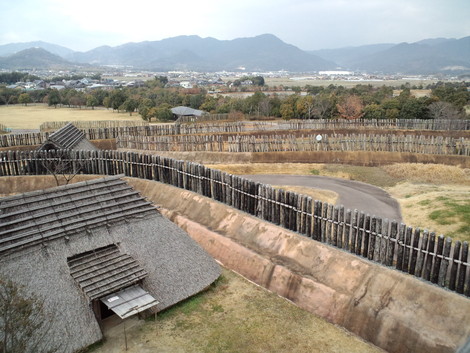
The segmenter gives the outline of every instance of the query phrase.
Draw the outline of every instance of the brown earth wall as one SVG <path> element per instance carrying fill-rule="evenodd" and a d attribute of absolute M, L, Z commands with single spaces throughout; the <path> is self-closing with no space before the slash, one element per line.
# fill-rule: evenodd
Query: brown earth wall
<path fill-rule="evenodd" d="M 288 299 L 307 310 L 347 329 L 389 352 L 408 352 L 429 353 L 454 352 L 470 335 L 470 299 L 421 281 L 413 277 L 379 265 L 329 246 L 314 241 L 226 206 L 220 203 L 194 193 L 156 182 L 132 178 L 125 178 L 132 186 L 160 207 L 161 212 L 182 228 L 214 257 L 226 266 L 262 286 Z M 53 177 L 26 177 L 0 177 L 0 193 L 22 192 L 55 185 Z M 92 178 L 97 176 L 81 176 L 73 181 Z"/>
<path fill-rule="evenodd" d="M 128 182 L 153 202 L 165 208 L 161 211 L 187 232 L 213 256 L 226 266 L 264 287 L 292 301 L 301 307 L 349 330 L 389 352 L 452 352 L 470 336 L 470 300 L 397 271 L 386 268 L 345 252 L 314 241 L 261 220 L 194 193 L 154 182 L 129 178 Z"/>

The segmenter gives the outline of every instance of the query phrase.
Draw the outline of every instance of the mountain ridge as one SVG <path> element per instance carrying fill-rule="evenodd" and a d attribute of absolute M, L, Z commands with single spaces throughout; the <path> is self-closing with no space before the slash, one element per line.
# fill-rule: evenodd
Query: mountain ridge
<path fill-rule="evenodd" d="M 33 48 L 25 49 L 19 52 L 6 57 L 0 57 L 0 68 L 5 69 L 13 69 L 17 70 L 34 68 L 49 69 L 59 69 L 76 67 L 76 65 L 55 54 L 53 54 L 42 48 L 35 47 Z"/>
<path fill-rule="evenodd" d="M 152 69 L 190 69 L 202 71 L 235 70 L 243 66 L 247 71 L 266 70 L 311 71 L 334 68 L 337 64 L 307 53 L 292 45 L 285 43 L 273 35 L 266 34 L 255 37 L 239 38 L 231 40 L 218 40 L 211 37 L 203 38 L 194 35 L 190 36 L 179 36 L 156 41 L 148 41 L 136 43 L 128 43 L 118 46 L 105 49 L 101 47 L 87 52 L 73 54 L 67 58 L 72 61 L 82 63 L 90 63 L 104 65 L 121 65 Z M 188 57 L 195 57 L 195 61 L 188 61 Z M 187 57 L 182 56 L 183 51 Z"/>
<path fill-rule="evenodd" d="M 39 47 L 65 60 L 61 62 L 57 57 L 49 57 L 51 63 L 47 63 L 46 55 L 42 53 L 42 60 L 33 60 L 28 66 L 33 67 L 53 67 L 59 65 L 71 66 L 84 65 L 90 66 L 118 65 L 157 71 L 186 70 L 203 71 L 275 71 L 308 72 L 339 69 L 372 73 L 397 74 L 425 74 L 470 72 L 470 36 L 458 39 L 452 38 L 430 38 L 411 43 L 382 43 L 353 47 L 304 51 L 293 45 L 284 42 L 273 34 L 262 34 L 254 37 L 247 37 L 228 40 L 219 40 L 212 37 L 203 38 L 196 35 L 184 35 L 153 41 L 131 42 L 112 47 L 105 45 L 83 52 L 78 52 L 53 44 L 41 41 L 0 45 L 0 63 L 2 68 L 17 68 L 20 61 L 23 67 L 28 65 L 27 58 L 31 59 L 30 53 L 19 51 Z"/>

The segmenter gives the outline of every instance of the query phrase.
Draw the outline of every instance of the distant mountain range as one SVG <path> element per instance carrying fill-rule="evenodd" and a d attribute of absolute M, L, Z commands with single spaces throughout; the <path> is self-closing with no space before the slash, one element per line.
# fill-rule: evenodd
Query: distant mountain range
<path fill-rule="evenodd" d="M 423 40 L 415 43 L 404 43 L 396 44 L 388 43 L 345 48 L 305 51 L 282 41 L 274 35 L 266 34 L 255 37 L 221 40 L 196 36 L 180 36 L 157 41 L 148 41 L 136 43 L 129 43 L 114 47 L 104 46 L 85 52 L 75 52 L 67 48 L 44 42 L 35 42 L 0 45 L 0 68 L 13 70 L 32 68 L 43 69 L 58 68 L 75 68 L 79 66 L 94 66 L 117 65 L 157 71 L 183 70 L 206 71 L 275 71 L 284 70 L 294 72 L 308 72 L 339 69 L 374 73 L 397 74 L 470 73 L 470 36 L 459 39 L 436 38 Z"/>
<path fill-rule="evenodd" d="M 0 69 L 18 70 L 33 69 L 54 69 L 58 70 L 63 69 L 70 69 L 85 65 L 78 65 L 70 62 L 58 55 L 52 53 L 42 48 L 34 47 L 33 48 L 25 49 L 17 53 L 4 57 L 0 57 Z"/>
<path fill-rule="evenodd" d="M 365 46 L 325 50 L 310 51 L 309 53 L 322 57 L 325 59 L 333 61 L 339 65 L 348 69 L 370 72 L 413 74 L 433 74 L 435 73 L 470 72 L 470 36 L 459 39 L 450 39 L 440 38 L 423 40 L 415 43 L 385 44 L 378 44 Z"/>

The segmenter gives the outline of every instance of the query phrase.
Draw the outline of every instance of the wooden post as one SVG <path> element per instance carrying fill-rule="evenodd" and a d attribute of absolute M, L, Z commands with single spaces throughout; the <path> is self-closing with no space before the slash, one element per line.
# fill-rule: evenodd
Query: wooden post
<path fill-rule="evenodd" d="M 371 218 L 369 214 L 367 214 L 365 218 L 365 220 L 362 235 L 363 233 L 363 247 L 362 256 L 367 258 L 368 256 L 368 250 L 370 238 L 370 222 Z"/>
<path fill-rule="evenodd" d="M 386 261 L 386 266 L 393 266 L 393 262 L 398 231 L 398 224 L 396 221 L 392 221 L 391 224 L 390 228 L 390 232 L 387 250 Z"/>
<path fill-rule="evenodd" d="M 335 206 L 333 212 L 332 232 L 331 239 L 331 244 L 335 246 L 338 246 L 338 242 L 339 224 L 339 207 L 337 206 Z"/>
<path fill-rule="evenodd" d="M 344 242 L 343 238 L 345 218 L 345 213 L 344 206 L 341 205 L 339 208 L 338 220 L 337 231 L 338 236 L 337 237 L 337 247 L 342 248 L 343 248 L 343 242 Z"/>
<path fill-rule="evenodd" d="M 320 237 L 321 238 L 317 239 L 323 243 L 326 243 L 326 226 L 327 222 L 328 210 L 329 206 L 327 202 L 324 202 L 323 204 L 321 216 L 321 228 Z"/>
<path fill-rule="evenodd" d="M 321 227 L 322 207 L 322 202 L 318 200 L 314 200 L 314 213 L 313 224 L 314 222 L 313 229 L 313 239 L 318 240 L 322 239 L 321 238 Z"/>
<path fill-rule="evenodd" d="M 382 237 L 380 247 L 379 261 L 380 263 L 385 265 L 387 262 L 387 252 L 390 232 L 389 231 L 389 221 L 387 218 L 382 221 L 382 227 L 381 225 L 382 231 L 381 230 Z"/>
<path fill-rule="evenodd" d="M 346 211 L 345 218 L 344 231 L 343 244 L 343 248 L 347 251 L 351 250 L 350 249 L 350 238 L 352 222 L 352 213 L 350 209 L 347 209 Z"/>
<path fill-rule="evenodd" d="M 374 255 L 376 243 L 377 235 L 377 219 L 374 214 L 371 219 L 370 228 L 369 247 L 367 257 L 370 261 L 374 259 Z"/>
<path fill-rule="evenodd" d="M 420 229 L 416 228 L 414 232 L 414 234 L 412 244 L 412 248 L 410 261 L 409 268 L 409 274 L 414 275 L 416 267 L 418 250 L 417 250 L 419 245 L 420 239 Z"/>
<path fill-rule="evenodd" d="M 382 236 L 382 225 L 383 221 L 381 218 L 377 218 L 376 223 L 376 231 L 375 229 L 376 234 L 374 235 L 375 241 L 374 251 L 373 260 L 376 262 L 380 263 L 380 253 L 382 241 L 383 241 Z"/>
<path fill-rule="evenodd" d="M 444 243 L 444 237 L 443 235 L 439 235 L 437 239 L 437 243 L 436 250 L 432 267 L 431 277 L 430 278 L 432 283 L 438 283 L 439 274 L 442 261 L 441 257 L 443 253 Z"/>
<path fill-rule="evenodd" d="M 267 205 L 268 209 L 268 217 L 271 221 L 272 222 L 278 225 L 280 225 L 282 208 L 280 204 L 281 196 L 281 190 L 272 188 L 270 185 L 267 190 L 268 192 L 266 197 L 270 200 Z"/>
<path fill-rule="evenodd" d="M 406 225 L 402 223 L 401 223 L 399 227 L 399 230 L 397 240 L 397 256 L 396 269 L 398 270 L 402 270 L 403 257 L 404 251 L 404 241 L 406 229 Z"/>
<path fill-rule="evenodd" d="M 280 189 L 279 190 L 279 202 L 281 203 L 280 207 L 280 224 L 282 227 L 286 227 L 286 217 L 287 213 L 285 209 L 285 194 L 284 190 Z"/>
<path fill-rule="evenodd" d="M 356 245 L 358 232 L 359 226 L 359 214 L 357 209 L 355 209 L 353 214 L 352 217 L 351 227 L 350 246 L 350 252 L 352 253 L 356 253 Z"/>
<path fill-rule="evenodd" d="M 313 227 L 314 219 L 315 221 L 313 214 L 314 216 L 313 202 L 312 198 L 308 196 L 307 199 L 307 203 L 305 211 L 305 212 L 310 215 L 306 215 L 306 235 L 311 238 L 313 234 L 312 225 Z"/>
<path fill-rule="evenodd" d="M 457 261 L 459 261 L 461 247 L 461 243 L 458 239 L 454 244 L 454 246 L 452 256 L 451 268 L 450 272 L 449 289 L 453 291 L 457 290 L 456 289 L 457 271 L 458 272 L 459 265 Z"/>
<path fill-rule="evenodd" d="M 449 258 L 452 245 L 452 239 L 448 236 L 445 240 L 444 249 L 442 254 L 443 256 L 439 270 L 438 281 L 438 285 L 442 287 L 447 286 L 448 288 L 449 284 L 450 283 L 446 283 L 446 281 L 448 270 L 449 262 L 448 258 Z"/>
<path fill-rule="evenodd" d="M 462 264 L 464 263 L 468 263 L 468 253 L 469 245 L 467 241 L 466 241 L 462 243 L 462 245 L 460 257 L 460 264 L 457 279 L 456 293 L 463 294 L 464 292 L 465 281 L 467 269 L 465 265 Z"/>
<path fill-rule="evenodd" d="M 359 220 L 357 225 L 358 227 L 357 239 L 356 246 L 356 253 L 357 255 L 361 255 L 362 253 L 362 244 L 363 234 L 365 231 L 364 225 L 365 215 L 363 212 L 360 212 L 359 215 Z"/>
<path fill-rule="evenodd" d="M 409 272 L 410 252 L 411 253 L 410 249 L 411 245 L 411 240 L 413 232 L 413 231 L 412 227 L 407 227 L 406 229 L 404 243 L 404 253 L 402 265 L 402 271 L 407 272 Z"/>
<path fill-rule="evenodd" d="M 304 212 L 305 212 L 304 208 L 306 203 L 305 196 L 303 195 L 298 195 L 297 204 L 297 216 L 296 214 L 297 231 L 301 234 L 305 234 L 305 228 L 304 221 L 305 217 Z"/>
<path fill-rule="evenodd" d="M 327 215 L 326 219 L 327 218 L 325 230 L 325 242 L 328 244 L 332 244 L 332 230 L 333 226 L 334 210 L 334 204 L 333 206 L 332 204 L 328 206 Z"/>
<path fill-rule="evenodd" d="M 423 277 L 425 258 L 426 260 L 426 250 L 428 246 L 429 238 L 429 234 L 427 230 L 424 230 L 421 244 L 420 249 L 418 255 L 417 264 L 415 272 L 416 277 Z"/>
<path fill-rule="evenodd" d="M 434 255 L 435 245 L 435 233 L 431 231 L 428 241 L 427 254 L 424 265 L 423 272 L 423 279 L 427 280 L 429 281 L 431 277 L 432 265 L 434 259 L 435 253 Z"/>

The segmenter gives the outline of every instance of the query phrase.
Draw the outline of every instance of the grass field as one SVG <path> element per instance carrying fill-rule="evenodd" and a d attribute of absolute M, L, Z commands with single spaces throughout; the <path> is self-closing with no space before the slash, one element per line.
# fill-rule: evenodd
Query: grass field
<path fill-rule="evenodd" d="M 41 124 L 45 122 L 56 121 L 70 121 L 79 120 L 83 121 L 106 120 L 136 120 L 141 121 L 140 115 L 134 112 L 131 117 L 128 113 L 121 113 L 115 112 L 111 109 L 97 109 L 81 108 L 83 109 L 61 107 L 55 108 L 42 104 L 37 105 L 11 105 L 7 106 L 3 105 L 0 106 L 0 123 L 11 129 L 38 129 Z"/>
<path fill-rule="evenodd" d="M 365 342 L 342 329 L 301 309 L 284 299 L 250 282 L 228 270 L 224 269 L 221 278 L 205 292 L 195 296 L 159 314 L 155 320 L 151 320 L 127 330 L 127 350 L 125 350 L 125 342 L 122 328 L 117 328 L 101 346 L 89 351 L 96 353 L 123 352 L 135 353 L 139 352 L 218 353 L 259 353 L 263 352 L 292 353 L 316 352 L 321 353 L 345 352 L 354 353 L 384 352 L 378 348 Z"/>

